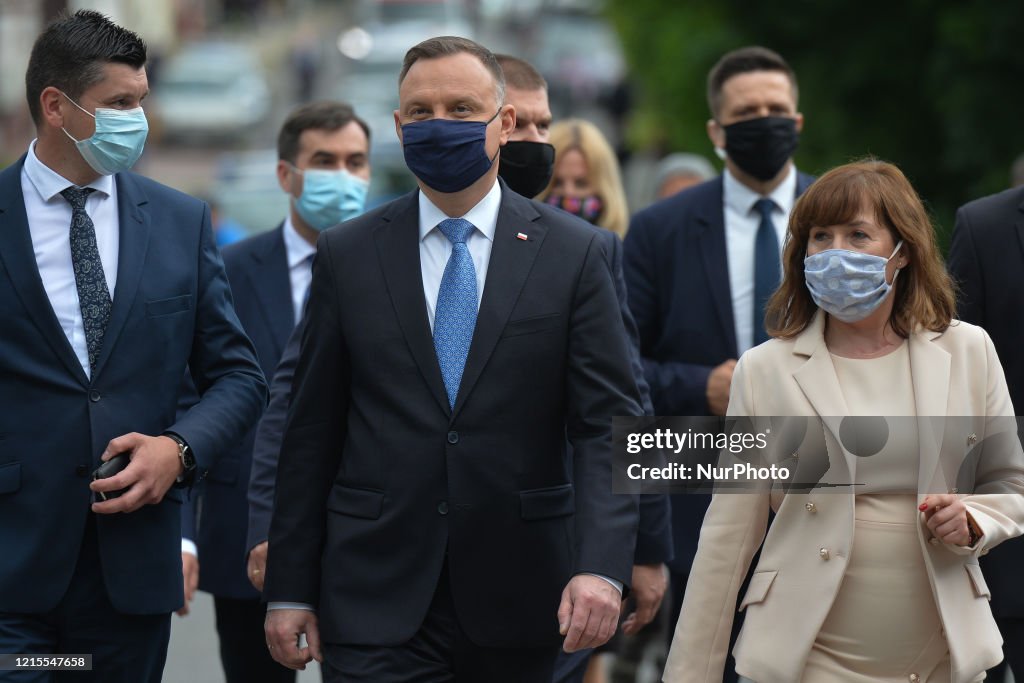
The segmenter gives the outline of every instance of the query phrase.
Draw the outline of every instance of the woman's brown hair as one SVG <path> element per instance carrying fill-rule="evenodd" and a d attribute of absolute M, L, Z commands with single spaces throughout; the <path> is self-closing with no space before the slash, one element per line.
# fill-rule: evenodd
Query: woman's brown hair
<path fill-rule="evenodd" d="M 781 285 L 768 302 L 766 313 L 766 329 L 771 336 L 791 338 L 804 331 L 818 310 L 805 284 L 804 259 L 812 228 L 847 224 L 853 221 L 862 208 L 873 212 L 879 223 L 890 230 L 895 241 L 903 240 L 900 253 L 906 256 L 908 262 L 900 271 L 890 323 L 896 333 L 905 338 L 919 326 L 934 331 L 945 331 L 955 315 L 955 290 L 938 249 L 932 224 L 919 196 L 901 171 L 894 165 L 881 161 L 870 159 L 844 165 L 831 170 L 814 182 L 796 203 L 790 217 L 788 235 L 783 256 L 784 277 Z"/>

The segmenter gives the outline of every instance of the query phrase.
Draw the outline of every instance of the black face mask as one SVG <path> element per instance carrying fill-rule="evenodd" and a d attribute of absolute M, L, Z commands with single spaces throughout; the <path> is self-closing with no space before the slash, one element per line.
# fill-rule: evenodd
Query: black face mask
<path fill-rule="evenodd" d="M 761 117 L 731 124 L 723 127 L 726 135 L 725 149 L 728 156 L 741 170 L 759 180 L 767 181 L 775 177 L 794 153 L 799 143 L 799 134 L 796 129 L 796 120 L 788 117 Z"/>
<path fill-rule="evenodd" d="M 500 149 L 499 175 L 513 191 L 528 198 L 533 198 L 546 188 L 553 174 L 555 151 L 554 147 L 547 143 L 527 141 L 510 141 Z"/>

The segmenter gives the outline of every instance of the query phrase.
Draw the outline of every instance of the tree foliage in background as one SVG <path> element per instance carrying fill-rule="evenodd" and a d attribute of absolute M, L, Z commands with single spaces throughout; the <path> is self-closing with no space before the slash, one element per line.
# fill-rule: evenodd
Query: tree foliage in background
<path fill-rule="evenodd" d="M 607 11 L 622 39 L 631 75 L 640 94 L 631 126 L 631 142 L 638 147 L 711 153 L 704 126 L 709 116 L 705 94 L 706 73 L 724 52 L 744 45 L 759 44 L 779 51 L 797 72 L 805 126 L 796 160 L 801 169 L 815 174 L 850 160 L 871 155 L 899 164 L 930 206 L 947 240 L 956 207 L 967 201 L 1008 187 L 1011 162 L 1024 151 L 1024 49 L 1020 48 L 1024 23 L 1024 2 L 988 3 L 957 0 L 901 0 L 836 3 L 803 0 L 784 4 L 743 2 L 739 0 L 608 0 Z"/>

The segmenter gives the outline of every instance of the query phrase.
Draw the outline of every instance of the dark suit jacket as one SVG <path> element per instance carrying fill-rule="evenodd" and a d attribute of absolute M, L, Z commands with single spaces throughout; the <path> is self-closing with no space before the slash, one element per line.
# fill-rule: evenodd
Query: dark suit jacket
<path fill-rule="evenodd" d="M 627 340 L 617 308 L 613 283 L 593 229 L 563 212 L 528 201 L 505 188 L 503 193 L 480 311 L 455 408 L 449 409 L 428 322 L 419 264 L 417 196 L 414 192 L 321 236 L 287 428 L 279 465 L 264 597 L 269 601 L 301 601 L 318 606 L 322 638 L 328 642 L 394 645 L 408 640 L 421 624 L 446 561 L 459 623 L 475 643 L 491 646 L 541 646 L 559 643 L 556 615 L 562 589 L 574 573 L 593 571 L 629 584 L 636 527 L 636 498 L 611 494 L 611 416 L 640 414 L 639 395 L 630 371 Z"/>
<path fill-rule="evenodd" d="M 119 261 L 113 307 L 94 377 L 87 378 L 54 314 L 36 266 L 20 181 L 24 159 L 0 173 L 0 378 L 0 586 L 0 611 L 39 613 L 54 608 L 67 590 L 76 563 L 92 495 L 87 484 L 109 439 L 133 431 L 155 436 L 169 429 L 182 436 L 194 450 L 201 473 L 214 465 L 215 458 L 254 425 L 266 401 L 266 387 L 252 348 L 235 315 L 223 266 L 212 236 L 208 209 L 204 203 L 132 173 L 116 174 L 120 228 Z M 99 551 L 108 594 L 116 610 L 128 613 L 167 613 L 183 605 L 180 547 L 180 491 L 172 488 L 161 502 L 129 514 L 97 515 Z M 174 417 L 179 384 L 187 364 L 203 399 L 179 419 Z"/>
<path fill-rule="evenodd" d="M 1021 352 L 1024 337 L 1024 188 L 1015 188 L 965 204 L 958 211 L 948 259 L 949 271 L 959 284 L 958 318 L 984 327 L 991 337 L 1002 364 L 1016 414 L 1020 415 L 1024 409 L 1024 356 Z M 1000 545 L 980 560 L 991 590 L 993 613 L 998 617 L 1024 618 L 1024 593 L 1021 589 L 1020 572 L 1024 564 L 1024 540 L 1017 538 Z"/>
<path fill-rule="evenodd" d="M 639 331 L 641 352 L 655 410 L 658 415 L 700 416 L 709 414 L 706 398 L 707 378 L 714 367 L 738 355 L 727 259 L 722 175 L 661 201 L 635 214 L 625 241 L 624 265 L 630 304 Z M 693 558 L 708 497 L 700 495 L 679 495 L 672 498 L 672 523 L 675 557 L 671 565 L 679 571 L 688 571 Z M 798 172 L 797 195 L 801 194 L 814 179 Z"/>
<path fill-rule="evenodd" d="M 258 599 L 259 595 L 246 576 L 246 534 L 248 519 L 247 493 L 256 431 L 255 425 L 241 442 L 232 445 L 212 469 L 202 488 L 202 504 L 197 506 L 194 498 L 183 507 L 183 534 L 197 543 L 200 562 L 200 589 L 221 597 L 240 599 Z M 272 377 L 294 326 L 294 314 L 290 276 L 282 225 L 275 229 L 225 247 L 222 252 L 237 314 L 246 333 L 253 342 L 262 370 L 267 377 Z M 186 531 L 196 529 L 191 536 Z"/>
<path fill-rule="evenodd" d="M 252 466 L 248 491 L 249 517 L 247 551 L 268 539 L 278 459 L 291 395 L 291 387 L 299 354 L 302 326 L 300 322 L 289 340 L 275 372 L 267 375 L 273 378 L 271 382 L 270 403 L 259 423 L 252 458 Z M 664 495 L 645 495 L 640 497 L 639 522 L 634 559 L 635 564 L 656 564 L 668 562 L 672 556 L 671 518 L 668 497 Z M 607 262 L 613 276 L 622 319 L 630 341 L 629 347 L 632 372 L 638 388 L 645 414 L 654 415 L 639 353 L 639 344 L 635 323 L 627 305 L 626 290 L 622 265 L 622 248 L 620 240 L 611 232 L 599 229 L 594 231 L 605 248 Z"/>

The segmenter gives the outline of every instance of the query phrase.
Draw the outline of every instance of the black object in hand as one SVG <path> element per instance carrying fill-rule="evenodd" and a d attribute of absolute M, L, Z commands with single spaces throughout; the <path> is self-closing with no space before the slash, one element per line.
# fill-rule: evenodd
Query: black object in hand
<path fill-rule="evenodd" d="M 93 480 L 105 479 L 114 476 L 126 468 L 130 462 L 130 452 L 125 452 L 117 455 L 102 464 L 94 471 L 92 476 Z M 104 492 L 96 492 L 96 498 L 100 501 L 109 500 L 118 497 L 124 493 L 127 489 L 119 489 L 119 490 Z"/>

